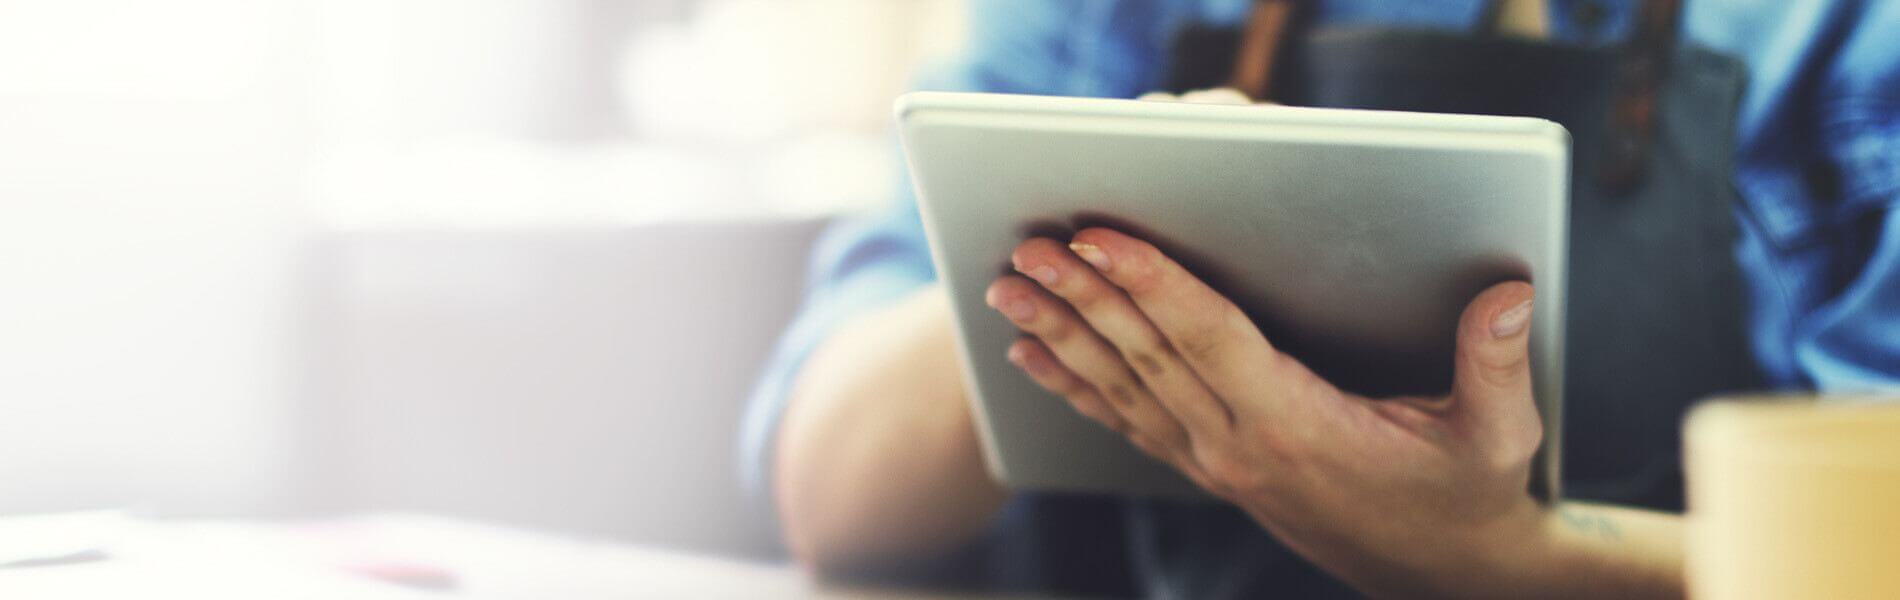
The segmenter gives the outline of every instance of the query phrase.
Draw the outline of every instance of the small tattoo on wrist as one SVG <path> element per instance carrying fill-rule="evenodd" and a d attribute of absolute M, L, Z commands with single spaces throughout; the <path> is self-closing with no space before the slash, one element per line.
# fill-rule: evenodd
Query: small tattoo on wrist
<path fill-rule="evenodd" d="M 1557 513 L 1566 525 L 1579 532 L 1594 535 L 1606 540 L 1621 540 L 1620 530 L 1614 520 L 1607 516 L 1580 512 L 1567 508 L 1560 508 Z"/>

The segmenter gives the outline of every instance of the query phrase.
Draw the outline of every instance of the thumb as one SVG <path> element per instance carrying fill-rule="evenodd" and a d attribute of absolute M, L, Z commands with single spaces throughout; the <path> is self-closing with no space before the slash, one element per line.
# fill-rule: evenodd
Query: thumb
<path fill-rule="evenodd" d="M 1480 293 L 1465 309 L 1458 329 L 1453 387 L 1454 405 L 1483 421 L 1512 420 L 1511 415 L 1535 414 L 1528 350 L 1528 342 L 1532 311 L 1533 288 L 1529 283 L 1515 281 L 1495 285 Z"/>

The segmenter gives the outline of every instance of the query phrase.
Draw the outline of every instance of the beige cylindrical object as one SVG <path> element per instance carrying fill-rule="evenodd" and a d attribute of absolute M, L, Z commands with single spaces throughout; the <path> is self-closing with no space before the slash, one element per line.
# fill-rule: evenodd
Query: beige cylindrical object
<path fill-rule="evenodd" d="M 1689 503 L 1687 576 L 1691 598 L 1721 600 L 1811 598 L 1900 598 L 1900 397 L 1881 402 L 1856 400 L 1794 401 L 1785 398 L 1775 402 L 1715 402 L 1696 409 L 1686 425 L 1686 460 Z"/>

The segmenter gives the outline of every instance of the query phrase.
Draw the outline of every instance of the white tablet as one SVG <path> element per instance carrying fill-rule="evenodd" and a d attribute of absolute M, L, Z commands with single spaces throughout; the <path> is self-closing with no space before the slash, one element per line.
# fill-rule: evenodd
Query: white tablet
<path fill-rule="evenodd" d="M 1018 330 L 983 302 L 987 285 L 1009 270 L 1011 249 L 1030 235 L 1066 236 L 1085 226 L 1106 225 L 1151 241 L 1226 294 L 1251 315 L 1270 340 L 1345 390 L 1376 396 L 1449 390 L 1456 325 L 1465 304 L 1487 286 L 1510 279 L 1526 279 L 1538 286 L 1531 337 L 1535 389 L 1546 432 L 1532 491 L 1556 498 L 1569 177 L 1569 138 L 1562 126 L 1541 119 L 1263 106 L 1212 105 L 1007 95 L 918 92 L 897 100 L 896 116 L 936 267 L 951 299 L 962 355 L 990 471 L 1001 483 L 1020 489 L 1147 494 L 1196 493 L 1190 483 L 1041 389 L 1004 357 Z"/>

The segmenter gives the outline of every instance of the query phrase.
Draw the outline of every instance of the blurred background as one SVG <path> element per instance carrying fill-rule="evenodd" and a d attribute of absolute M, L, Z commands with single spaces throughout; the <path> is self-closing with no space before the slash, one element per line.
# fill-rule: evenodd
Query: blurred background
<path fill-rule="evenodd" d="M 898 173 L 887 128 L 890 102 L 918 67 L 952 54 L 963 38 L 959 0 L 0 0 L 0 515 L 115 507 L 161 516 L 294 517 L 405 509 L 687 549 L 766 557 L 777 553 L 769 525 L 739 494 L 732 451 L 741 402 L 773 338 L 795 308 L 807 246 L 824 221 L 885 202 Z"/>

